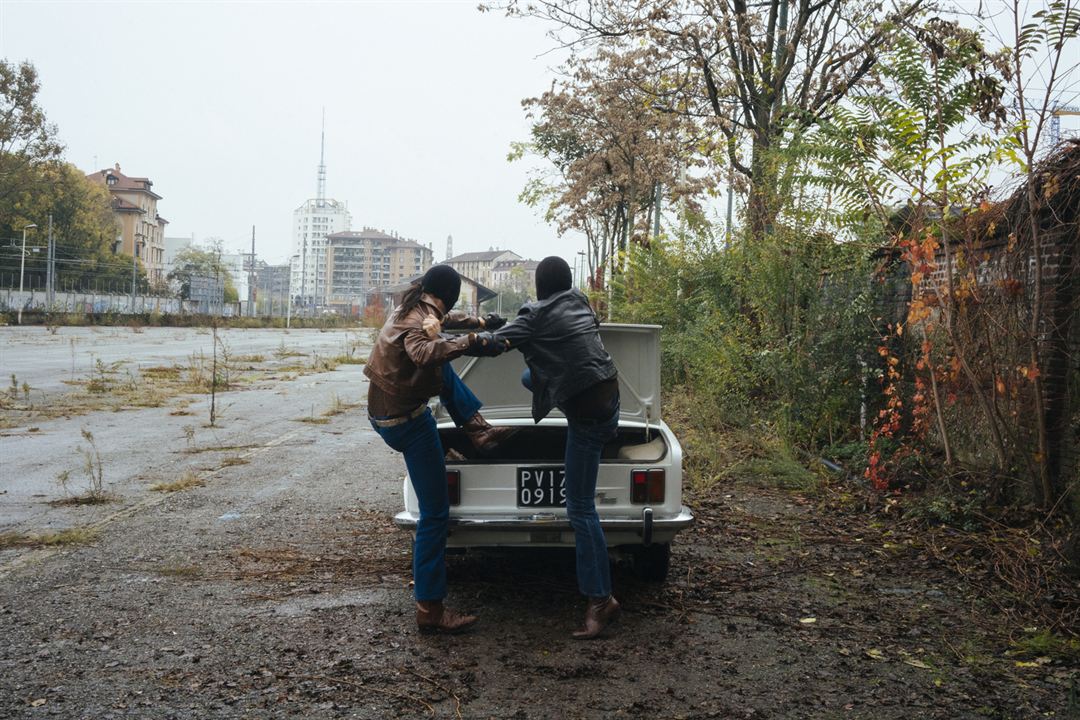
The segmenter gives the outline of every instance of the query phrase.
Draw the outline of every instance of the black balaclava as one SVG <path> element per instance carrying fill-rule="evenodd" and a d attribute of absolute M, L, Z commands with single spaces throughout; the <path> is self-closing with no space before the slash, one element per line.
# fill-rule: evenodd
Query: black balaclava
<path fill-rule="evenodd" d="M 456 270 L 448 265 L 440 264 L 430 267 L 422 278 L 421 283 L 423 291 L 436 297 L 442 301 L 445 311 L 449 312 L 456 303 L 460 294 L 460 277 Z"/>
<path fill-rule="evenodd" d="M 571 289 L 573 280 L 571 269 L 564 259 L 557 256 L 550 256 L 545 258 L 538 264 L 535 277 L 537 296 L 537 300 L 543 300 L 559 292 Z"/>

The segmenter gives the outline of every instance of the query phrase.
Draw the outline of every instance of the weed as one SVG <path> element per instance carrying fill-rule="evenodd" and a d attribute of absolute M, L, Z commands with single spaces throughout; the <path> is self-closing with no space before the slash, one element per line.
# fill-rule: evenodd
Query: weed
<path fill-rule="evenodd" d="M 1007 654 L 1028 658 L 1047 658 L 1069 664 L 1080 660 L 1080 639 L 1059 635 L 1047 629 L 1038 630 L 1032 627 L 1027 636 L 1011 642 L 1012 650 Z"/>
<path fill-rule="evenodd" d="M 349 410 L 359 406 L 359 403 L 349 403 L 344 401 L 335 393 L 332 398 L 331 407 L 322 413 L 325 418 L 342 414 Z"/>
<path fill-rule="evenodd" d="M 274 352 L 274 356 L 278 359 L 281 360 L 292 357 L 302 356 L 305 354 L 294 350 L 287 347 L 283 337 L 279 346 Z"/>
<path fill-rule="evenodd" d="M 96 394 L 103 394 L 113 389 L 115 383 L 114 378 L 118 371 L 121 364 L 119 360 L 106 365 L 99 357 L 94 363 L 91 369 L 91 376 L 86 386 L 88 392 Z"/>
<path fill-rule="evenodd" d="M 249 460 L 238 456 L 231 456 L 222 460 L 221 467 L 228 467 L 244 465 L 249 464 Z"/>
<path fill-rule="evenodd" d="M 162 492 L 176 492 L 202 486 L 206 483 L 194 472 L 188 469 L 178 480 L 171 482 L 154 484 L 149 488 L 153 491 Z"/>
<path fill-rule="evenodd" d="M 32 533 L 0 533 L 0 549 L 27 547 L 39 547 L 62 546 L 88 543 L 96 539 L 100 534 L 100 530 L 95 528 L 77 527 L 59 531 L 36 534 Z"/>
<path fill-rule="evenodd" d="M 233 358 L 236 363 L 258 364 L 265 362 L 266 359 L 264 355 L 260 354 L 248 354 L 246 355 L 238 355 Z"/>
<path fill-rule="evenodd" d="M 64 470 L 57 475 L 56 482 L 66 497 L 48 503 L 53 506 L 72 506 L 93 505 L 105 503 L 112 501 L 112 497 L 105 493 L 100 491 L 96 492 L 92 489 L 81 494 L 75 495 L 70 494 L 69 483 L 71 474 L 69 470 Z"/>
<path fill-rule="evenodd" d="M 89 448 L 79 448 L 84 460 L 84 469 L 89 481 L 89 495 L 104 496 L 103 481 L 103 463 L 93 435 L 88 429 L 84 428 L 80 432 L 84 440 L 89 444 Z"/>

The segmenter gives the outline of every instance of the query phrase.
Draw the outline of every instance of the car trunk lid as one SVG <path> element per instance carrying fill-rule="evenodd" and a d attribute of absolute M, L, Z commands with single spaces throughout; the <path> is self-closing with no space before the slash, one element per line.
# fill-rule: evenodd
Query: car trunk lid
<path fill-rule="evenodd" d="M 638 420 L 649 424 L 658 423 L 661 417 L 660 396 L 660 325 L 614 324 L 604 323 L 600 329 L 602 342 L 614 361 L 618 371 L 620 391 L 620 418 Z M 521 376 L 526 367 L 522 355 L 517 351 L 495 358 L 462 357 L 452 362 L 458 374 L 483 403 L 483 415 L 489 419 L 531 418 L 531 393 L 521 384 Z M 441 420 L 450 418 L 440 403 L 436 410 L 436 417 Z M 551 414 L 559 415 L 557 409 Z"/>

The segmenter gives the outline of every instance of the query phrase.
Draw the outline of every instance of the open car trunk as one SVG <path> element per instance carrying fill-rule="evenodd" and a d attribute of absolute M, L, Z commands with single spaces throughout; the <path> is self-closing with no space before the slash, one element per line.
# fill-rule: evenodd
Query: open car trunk
<path fill-rule="evenodd" d="M 525 426 L 514 436 L 501 444 L 495 451 L 482 455 L 477 452 L 463 431 L 452 427 L 443 427 L 439 430 L 444 451 L 455 451 L 449 455 L 447 465 L 451 466 L 456 462 L 468 462 L 472 464 L 497 463 L 561 463 L 564 459 L 567 431 L 565 425 L 546 425 Z M 601 456 L 602 462 L 659 462 L 668 451 L 664 439 L 657 427 L 643 428 L 639 427 L 620 427 L 616 439 L 604 446 Z"/>
<path fill-rule="evenodd" d="M 603 324 L 600 330 L 601 340 L 614 361 L 618 371 L 621 420 L 635 420 L 648 426 L 659 424 L 661 417 L 660 390 L 660 325 Z M 483 403 L 482 414 L 490 420 L 505 419 L 531 419 L 532 394 L 520 383 L 526 366 L 523 356 L 518 350 L 494 358 L 462 357 L 452 362 L 455 370 Z M 449 415 L 440 403 L 436 408 L 436 420 L 449 422 Z M 556 408 L 548 417 L 562 417 Z"/>

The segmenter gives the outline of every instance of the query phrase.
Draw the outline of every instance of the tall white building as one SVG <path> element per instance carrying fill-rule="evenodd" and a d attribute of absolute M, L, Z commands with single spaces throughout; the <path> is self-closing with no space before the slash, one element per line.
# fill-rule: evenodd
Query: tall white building
<path fill-rule="evenodd" d="M 327 236 L 350 230 L 351 216 L 345 203 L 336 200 L 315 198 L 308 200 L 293 212 L 293 249 L 290 261 L 290 292 L 301 305 L 312 303 L 319 305 L 325 304 L 326 288 L 320 286 L 320 278 L 325 278 Z"/>
<path fill-rule="evenodd" d="M 294 211 L 292 231 L 293 243 L 290 261 L 290 293 L 300 305 L 326 305 L 326 288 L 320 286 L 319 278 L 325 278 L 327 235 L 351 230 L 351 216 L 345 203 L 325 197 L 326 172 L 325 159 L 325 131 L 323 128 L 316 198 L 308 200 Z"/>

